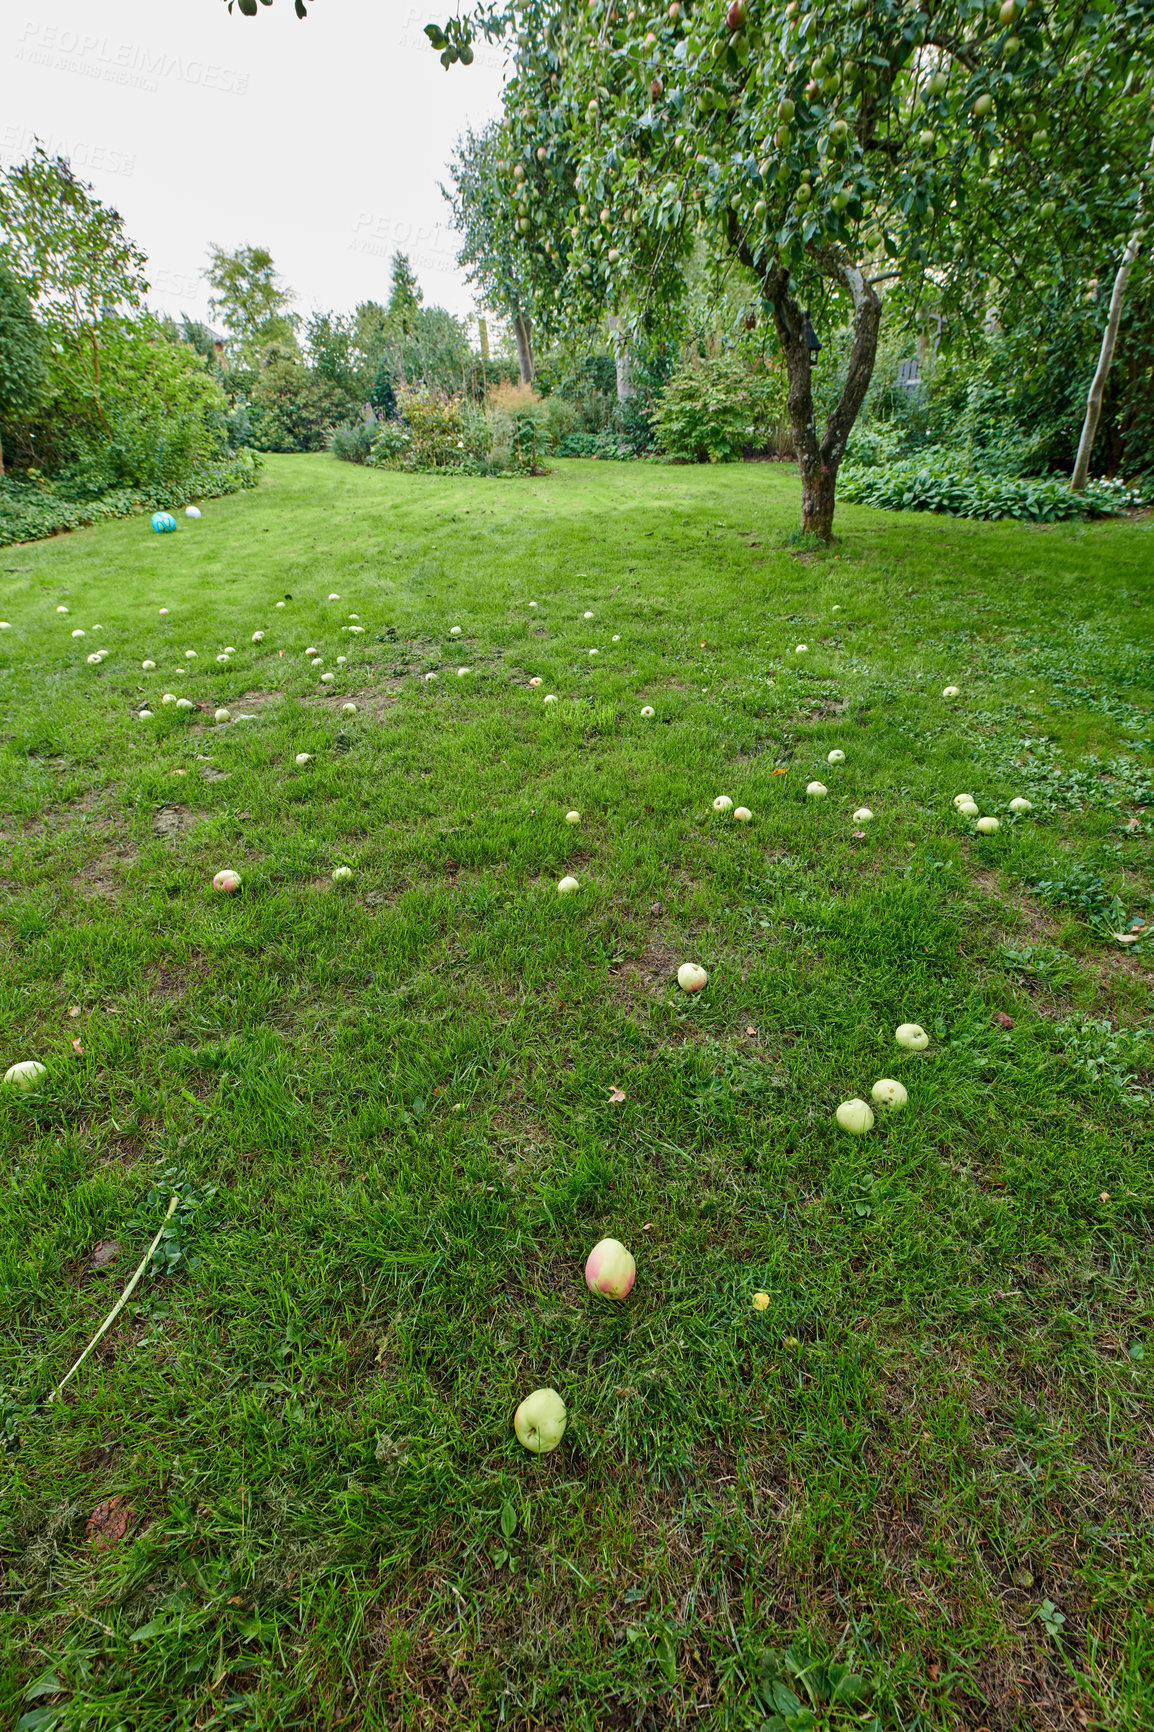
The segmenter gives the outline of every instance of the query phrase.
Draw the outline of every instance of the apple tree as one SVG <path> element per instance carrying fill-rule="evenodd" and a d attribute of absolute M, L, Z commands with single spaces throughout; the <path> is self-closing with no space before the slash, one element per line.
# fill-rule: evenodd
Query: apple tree
<path fill-rule="evenodd" d="M 852 0 L 836 9 L 796 0 L 511 0 L 477 8 L 467 26 L 508 37 L 514 66 L 504 106 L 514 168 L 561 148 L 573 159 L 574 209 L 545 205 L 551 220 L 540 243 L 565 269 L 553 292 L 554 324 L 586 322 L 598 306 L 637 331 L 675 313 L 684 261 L 699 244 L 721 265 L 738 258 L 754 275 L 785 359 L 791 425 L 802 475 L 802 527 L 828 539 L 832 532 L 837 472 L 872 376 L 883 305 L 908 318 L 927 298 L 954 317 L 995 315 L 1001 295 L 1026 292 L 1054 270 L 1078 273 L 1134 227 L 1152 124 L 1149 84 L 1154 0 L 1112 0 L 1091 11 L 1074 0 Z M 809 315 L 817 325 L 848 324 L 849 359 L 824 426 L 815 421 Z M 463 30 L 460 17 L 429 35 L 452 46 Z"/>

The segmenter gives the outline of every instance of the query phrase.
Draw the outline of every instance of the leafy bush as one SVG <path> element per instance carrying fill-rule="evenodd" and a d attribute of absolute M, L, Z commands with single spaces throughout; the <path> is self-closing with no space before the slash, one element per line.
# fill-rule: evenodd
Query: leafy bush
<path fill-rule="evenodd" d="M 693 358 L 673 375 L 651 420 L 660 448 L 670 456 L 693 462 L 725 462 L 739 460 L 746 447 L 762 448 L 779 419 L 785 398 L 785 383 L 779 370 L 753 372 L 745 361 L 730 354 L 711 358 Z"/>
<path fill-rule="evenodd" d="M 364 464 L 369 463 L 374 456 L 374 446 L 380 427 L 379 422 L 361 420 L 340 425 L 333 429 L 329 439 L 329 450 L 340 460 Z"/>
<path fill-rule="evenodd" d="M 255 486 L 261 465 L 255 453 L 245 453 L 218 459 L 187 470 L 180 480 L 143 490 L 122 487 L 92 497 L 85 482 L 52 481 L 9 474 L 0 480 L 0 546 L 38 539 L 104 521 L 159 510 L 175 510 L 195 500 L 218 497 Z"/>
<path fill-rule="evenodd" d="M 932 511 L 956 516 L 993 520 L 1009 518 L 1032 523 L 1104 516 L 1144 503 L 1141 493 L 1114 482 L 1092 481 L 1081 495 L 1072 493 L 1065 479 L 991 476 L 952 467 L 950 453 L 935 452 L 875 469 L 847 466 L 840 476 L 839 489 L 842 499 L 890 510 Z"/>
<path fill-rule="evenodd" d="M 306 365 L 296 350 L 269 348 L 257 370 L 247 405 L 255 448 L 275 452 L 309 452 L 325 450 L 332 427 L 355 411 L 357 404 L 349 392 Z"/>
<path fill-rule="evenodd" d="M 399 395 L 400 420 L 378 424 L 368 461 L 373 465 L 421 472 L 442 471 L 494 475 L 540 473 L 542 454 L 553 446 L 553 429 L 564 417 L 528 387 L 509 385 L 495 388 L 483 410 L 465 397 L 448 397 L 426 388 L 403 391 Z"/>

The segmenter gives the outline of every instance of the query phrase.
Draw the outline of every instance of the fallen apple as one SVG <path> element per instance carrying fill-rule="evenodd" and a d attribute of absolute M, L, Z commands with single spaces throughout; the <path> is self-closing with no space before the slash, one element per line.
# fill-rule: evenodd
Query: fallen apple
<path fill-rule="evenodd" d="M 713 801 L 713 809 L 717 812 L 721 813 L 730 811 L 733 807 L 733 800 L 728 796 L 723 794 L 716 797 Z"/>
<path fill-rule="evenodd" d="M 641 708 L 640 715 L 644 718 L 650 719 L 654 717 L 655 711 L 651 705 L 646 705 Z"/>
<path fill-rule="evenodd" d="M 0 630 L 7 630 L 11 629 L 10 622 L 4 621 L 0 621 Z"/>
<path fill-rule="evenodd" d="M 1026 813 L 1033 810 L 1032 802 L 1027 799 L 1018 796 L 1009 803 L 1009 811 L 1016 813 Z"/>
<path fill-rule="evenodd" d="M 472 670 L 470 667 L 466 666 L 457 668 L 457 677 L 460 678 L 471 674 Z"/>
<path fill-rule="evenodd" d="M 435 672 L 427 672 L 424 677 L 424 683 L 436 683 L 438 677 Z"/>
<path fill-rule="evenodd" d="M 4 1074 L 3 1082 L 20 1090 L 26 1092 L 36 1087 L 40 1077 L 47 1074 L 47 1067 L 40 1062 L 28 1060 L 19 1062 L 11 1066 Z"/>
<path fill-rule="evenodd" d="M 251 642 L 258 643 L 263 641 L 265 634 L 263 630 L 257 630 L 252 635 Z"/>
<path fill-rule="evenodd" d="M 223 654 L 231 655 L 236 653 L 236 646 L 224 646 Z"/>
<path fill-rule="evenodd" d="M 843 611 L 841 604 L 833 604 L 831 612 Z"/>
<path fill-rule="evenodd" d="M 590 648 L 588 652 L 589 657 L 594 657 L 599 654 L 599 650 L 596 648 Z"/>
<path fill-rule="evenodd" d="M 87 632 L 82 628 L 77 628 L 72 631 L 71 635 L 73 639 L 79 639 L 85 637 Z"/>
<path fill-rule="evenodd" d="M 175 694 L 169 693 L 164 693 L 161 700 L 162 704 L 166 706 L 177 702 Z"/>
<path fill-rule="evenodd" d="M 558 702 L 558 697 L 554 694 L 547 694 L 543 701 L 546 704 L 554 704 Z"/>
<path fill-rule="evenodd" d="M 579 889 L 579 882 L 575 877 L 567 875 L 560 880 L 557 885 L 557 893 L 560 895 L 568 895 L 573 893 Z"/>
<path fill-rule="evenodd" d="M 809 646 L 804 643 L 799 643 L 795 649 L 795 653 L 798 654 L 808 653 Z"/>
<path fill-rule="evenodd" d="M 943 689 L 942 693 L 942 697 L 947 700 L 952 700 L 960 695 L 960 688 L 951 685 Z"/>
<path fill-rule="evenodd" d="M 348 658 L 344 655 L 339 655 L 336 659 L 337 666 L 343 666 L 347 665 Z"/>
<path fill-rule="evenodd" d="M 593 618 L 594 614 L 592 610 L 586 610 L 583 616 L 585 620 L 589 620 Z"/>
<path fill-rule="evenodd" d="M 301 752 L 295 755 L 295 762 L 298 767 L 302 767 L 312 761 L 315 755 L 305 752 Z"/>
<path fill-rule="evenodd" d="M 581 813 L 576 810 L 572 810 L 566 813 L 565 820 L 568 824 L 575 825 L 581 823 Z"/>
<path fill-rule="evenodd" d="M 58 615 L 67 615 L 69 611 L 68 607 L 64 605 L 58 605 L 56 611 Z"/>
<path fill-rule="evenodd" d="M 859 824 L 872 821 L 874 816 L 871 809 L 867 807 L 862 807 L 855 810 L 852 816 L 853 821 Z"/>
<path fill-rule="evenodd" d="M 919 1051 L 925 1049 L 929 1043 L 929 1037 L 921 1026 L 913 1023 L 902 1023 L 895 1031 L 895 1040 L 898 1045 L 909 1050 Z"/>
<path fill-rule="evenodd" d="M 538 603 L 535 601 L 531 601 L 527 604 L 530 609 L 535 610 L 538 608 Z"/>
<path fill-rule="evenodd" d="M 855 1097 L 840 1104 L 835 1113 L 837 1124 L 851 1135 L 862 1135 L 872 1130 L 874 1123 L 874 1115 L 868 1104 L 859 1098 Z"/>
<path fill-rule="evenodd" d="M 355 621 L 359 620 L 359 615 L 355 613 L 350 613 L 348 617 L 351 621 Z"/>
<path fill-rule="evenodd" d="M 336 675 L 331 672 L 326 672 L 320 675 L 320 683 L 334 683 L 336 679 Z"/>
<path fill-rule="evenodd" d="M 156 667 L 156 663 L 152 660 L 146 659 L 142 661 L 141 667 L 143 671 L 154 671 Z"/>
<path fill-rule="evenodd" d="M 954 796 L 953 805 L 960 810 L 966 803 L 973 803 L 973 795 L 965 791 Z"/>
<path fill-rule="evenodd" d="M 231 656 L 226 652 L 220 652 L 216 658 L 218 664 L 226 664 L 230 662 Z"/>
<path fill-rule="evenodd" d="M 978 817 L 975 828 L 979 834 L 987 835 L 997 832 L 1000 827 L 999 819 L 992 816 Z"/>
<path fill-rule="evenodd" d="M 315 646 L 310 646 L 305 649 L 304 653 L 306 657 L 316 657 L 319 653 Z"/>
<path fill-rule="evenodd" d="M 214 723 L 221 724 L 231 722 L 232 718 L 231 713 L 226 707 L 220 707 L 214 713 Z"/>
<path fill-rule="evenodd" d="M 828 792 L 827 786 L 818 781 L 813 781 L 807 784 L 806 791 L 807 796 L 818 798 L 826 796 Z"/>
<path fill-rule="evenodd" d="M 461 635 L 462 628 L 459 626 L 455 626 L 450 629 L 450 636 L 457 637 Z"/>
<path fill-rule="evenodd" d="M 180 698 L 176 700 L 177 708 L 183 710 L 191 710 L 197 707 L 194 701 L 184 698 Z"/>
<path fill-rule="evenodd" d="M 843 750 L 839 749 L 832 749 L 827 756 L 827 762 L 831 764 L 837 764 L 845 761 L 845 754 Z"/>
<path fill-rule="evenodd" d="M 757 1291 L 752 1296 L 752 1307 L 758 1311 L 764 1311 L 769 1308 L 770 1300 L 769 1295 L 763 1291 Z"/>
<path fill-rule="evenodd" d="M 164 617 L 168 616 L 169 612 L 168 608 L 162 607 L 158 611 L 160 617 Z"/>
<path fill-rule="evenodd" d="M 585 1281 L 590 1291 L 618 1300 L 624 1299 L 632 1291 L 636 1275 L 636 1264 L 633 1256 L 620 1241 L 614 1238 L 604 1238 L 596 1245 L 588 1256 L 585 1266 Z"/>
<path fill-rule="evenodd" d="M 278 609 L 283 609 L 286 605 L 284 601 L 279 601 L 274 605 Z"/>
<path fill-rule="evenodd" d="M 185 659 L 188 660 L 197 659 L 197 652 L 191 649 L 184 652 Z"/>
<path fill-rule="evenodd" d="M 567 1417 L 565 1403 L 553 1388 L 541 1388 L 534 1391 L 519 1404 L 514 1416 L 513 1427 L 519 1442 L 532 1453 L 541 1454 L 550 1452 L 558 1446 L 565 1432 Z"/>
<path fill-rule="evenodd" d="M 354 875 L 352 868 L 346 865 L 340 865 L 335 868 L 332 873 L 332 880 L 337 883 L 350 881 Z"/>
<path fill-rule="evenodd" d="M 146 708 L 137 713 L 138 719 L 143 720 L 153 719 L 153 712 Z"/>
<path fill-rule="evenodd" d="M 543 683 L 543 679 L 539 676 L 530 677 L 528 684 L 530 689 L 536 689 Z"/>
<path fill-rule="evenodd" d="M 101 652 L 92 652 L 86 656 L 86 661 L 88 665 L 98 665 L 102 662 L 103 657 Z"/>
<path fill-rule="evenodd" d="M 893 1079 L 883 1078 L 875 1082 L 871 1090 L 872 1099 L 881 1106 L 894 1109 L 904 1107 L 908 1102 L 908 1092 L 902 1083 Z"/>
<path fill-rule="evenodd" d="M 328 601 L 339 601 L 341 598 L 336 592 L 331 592 L 328 597 Z"/>
<path fill-rule="evenodd" d="M 743 823 L 749 823 L 752 819 L 752 814 L 751 810 L 743 806 L 734 809 L 733 816 L 735 821 Z"/>
<path fill-rule="evenodd" d="M 958 810 L 961 815 L 968 817 L 977 817 L 979 813 L 979 806 L 972 800 L 968 800 L 959 805 Z"/>
<path fill-rule="evenodd" d="M 677 981 L 680 989 L 688 994 L 694 994 L 704 989 L 708 982 L 708 975 L 703 966 L 695 962 L 685 962 L 677 969 Z"/>
<path fill-rule="evenodd" d="M 350 701 L 341 706 L 341 713 L 345 714 L 354 715 L 358 712 L 356 704 Z"/>
<path fill-rule="evenodd" d="M 213 879 L 213 888 L 217 893 L 232 894 L 238 891 L 241 886 L 241 875 L 233 869 L 223 869 L 216 873 Z"/>

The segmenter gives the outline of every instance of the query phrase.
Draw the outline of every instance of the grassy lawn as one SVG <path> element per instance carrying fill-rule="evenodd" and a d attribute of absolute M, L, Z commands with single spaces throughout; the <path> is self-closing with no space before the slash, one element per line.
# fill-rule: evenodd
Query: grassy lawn
<path fill-rule="evenodd" d="M 533 483 L 392 477 L 317 458 L 270 459 L 262 485 L 159 537 L 140 519 L 0 553 L 0 1065 L 42 1059 L 43 1087 L 0 1098 L 2 1354 L 0 1725 L 32 1728 L 745 1728 L 1132 1727 L 1154 1725 L 1154 1423 L 1151 1416 L 1153 959 L 1111 936 L 1154 909 L 1154 541 L 1149 523 L 1022 528 L 841 509 L 832 553 L 796 549 L 797 475 L 765 466 L 696 470 L 568 462 Z M 551 1383 L 569 1404 L 569 1431 L 554 1455 L 530 1457 L 510 1430 L 518 1400 Z M 177 1194 L 163 1256 L 56 1404 L 46 1401 L 118 1296 Z M 605 1233 L 637 1254 L 637 1287 L 623 1305 L 590 1297 L 582 1262 Z M 837 1128 L 834 1109 L 887 1075 L 905 1083 L 910 1103 L 858 1139 Z M 951 804 L 964 789 L 1002 826 L 984 837 Z M 673 977 L 687 958 L 706 965 L 709 987 L 688 998 Z M 719 792 L 753 809 L 748 827 L 712 811 Z M 901 1021 L 925 1025 L 924 1053 L 894 1044 Z M 241 871 L 240 895 L 213 896 L 214 871 Z"/>

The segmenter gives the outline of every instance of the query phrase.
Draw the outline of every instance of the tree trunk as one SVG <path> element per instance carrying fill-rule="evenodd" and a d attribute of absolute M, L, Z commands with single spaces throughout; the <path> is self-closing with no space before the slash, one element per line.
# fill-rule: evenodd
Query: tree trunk
<path fill-rule="evenodd" d="M 1127 282 L 1140 247 L 1144 186 L 1139 193 L 1135 227 L 1129 239 L 1115 279 L 1098 361 L 1088 394 L 1086 412 L 1071 482 L 1072 492 L 1083 492 L 1087 482 L 1092 451 L 1100 418 L 1105 387 L 1113 358 Z M 1150 160 L 1154 160 L 1154 139 L 1150 148 Z"/>
<path fill-rule="evenodd" d="M 615 315 L 610 315 L 607 322 L 615 358 L 618 402 L 624 404 L 634 393 L 634 387 L 631 346 L 627 332 L 623 329 L 620 318 Z"/>
<path fill-rule="evenodd" d="M 521 383 L 526 386 L 532 384 L 535 373 L 535 368 L 532 347 L 532 332 L 531 321 L 518 309 L 514 314 L 513 325 Z"/>
<path fill-rule="evenodd" d="M 839 246 L 823 249 L 816 257 L 823 273 L 848 291 L 854 307 L 852 347 L 845 385 L 819 442 L 814 418 L 811 365 L 805 331 L 806 315 L 792 294 L 788 270 L 775 263 L 761 279 L 771 306 L 787 369 L 789 417 L 802 481 L 802 529 L 830 542 L 832 536 L 837 472 L 871 379 L 875 361 L 881 306 L 877 292 Z"/>

